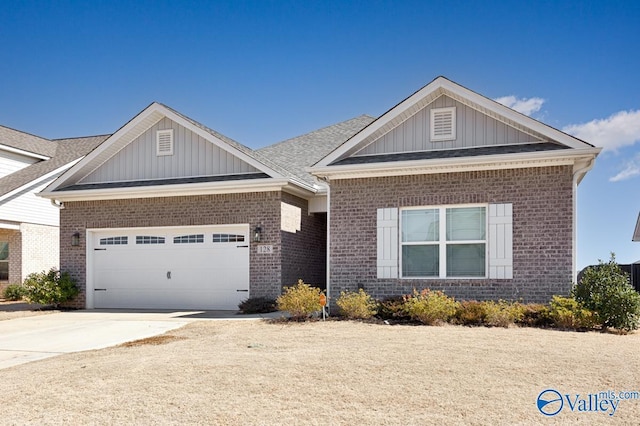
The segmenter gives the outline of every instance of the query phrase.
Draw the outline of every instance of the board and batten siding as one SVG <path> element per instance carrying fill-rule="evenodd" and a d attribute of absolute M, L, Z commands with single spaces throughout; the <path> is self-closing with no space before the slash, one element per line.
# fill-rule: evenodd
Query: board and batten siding
<path fill-rule="evenodd" d="M 540 142 L 540 139 L 509 126 L 481 112 L 444 95 L 439 97 L 427 106 L 405 121 L 358 152 L 354 156 L 437 150 L 442 149 L 455 149 L 488 146 L 518 144 L 536 142 Z M 430 141 L 430 109 L 456 107 L 456 140 Z"/>
<path fill-rule="evenodd" d="M 14 153 L 0 150 L 0 178 L 4 177 L 30 165 L 40 160 Z"/>
<path fill-rule="evenodd" d="M 3 220 L 12 221 L 23 223 L 30 223 L 54 226 L 59 226 L 59 209 L 51 204 L 50 200 L 36 196 L 35 194 L 40 192 L 54 180 L 58 176 L 54 176 L 36 185 L 24 189 L 20 192 L 14 195 L 0 205 L 0 216 Z"/>
<path fill-rule="evenodd" d="M 190 130 L 167 118 L 163 118 L 144 133 L 130 143 L 97 169 L 82 179 L 80 183 L 94 183 L 141 180 L 146 179 L 162 179 L 186 177 L 221 175 L 249 173 L 256 172 L 257 169 Z M 174 129 L 174 138 L 173 155 L 156 156 L 156 131 Z"/>

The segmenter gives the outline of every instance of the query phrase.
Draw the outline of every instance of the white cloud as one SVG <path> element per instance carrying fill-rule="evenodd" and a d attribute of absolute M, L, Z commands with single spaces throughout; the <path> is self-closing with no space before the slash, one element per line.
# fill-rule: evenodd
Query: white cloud
<path fill-rule="evenodd" d="M 640 152 L 632 159 L 626 162 L 623 170 L 614 176 L 609 179 L 610 182 L 616 182 L 628 179 L 633 177 L 640 176 Z"/>
<path fill-rule="evenodd" d="M 619 148 L 640 142 L 640 110 L 636 111 L 631 110 L 629 111 L 620 111 L 604 119 L 596 119 L 586 123 L 569 125 L 563 128 L 563 131 L 606 150 L 616 151 Z"/>
<path fill-rule="evenodd" d="M 494 99 L 496 101 L 525 115 L 529 116 L 534 113 L 540 110 L 545 100 L 541 98 L 536 97 L 530 98 L 523 98 L 519 99 L 512 95 L 510 96 L 506 96 Z"/>

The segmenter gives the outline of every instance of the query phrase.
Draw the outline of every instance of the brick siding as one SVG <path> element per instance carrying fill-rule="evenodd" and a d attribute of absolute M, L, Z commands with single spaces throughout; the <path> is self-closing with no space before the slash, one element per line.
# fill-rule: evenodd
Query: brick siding
<path fill-rule="evenodd" d="M 306 238 L 305 233 L 316 234 L 315 225 L 306 216 L 306 201 L 277 191 L 253 193 L 231 194 L 93 201 L 66 202 L 60 216 L 61 254 L 61 270 L 69 272 L 79 283 L 81 294 L 70 306 L 84 308 L 86 301 L 86 252 L 85 229 L 114 228 L 212 225 L 248 223 L 252 231 L 257 225 L 263 229 L 260 243 L 250 242 L 250 296 L 255 297 L 262 296 L 275 298 L 279 295 L 283 284 L 289 285 L 291 270 L 302 266 L 299 260 L 289 263 L 288 259 L 300 259 L 297 251 Z M 284 237 L 281 228 L 281 202 L 284 197 L 289 203 L 304 205 L 302 233 L 293 240 Z M 273 245 L 273 254 L 257 254 L 257 244 Z M 75 231 L 82 235 L 80 246 L 74 247 L 70 246 L 70 238 Z"/>
<path fill-rule="evenodd" d="M 331 269 L 331 295 L 334 301 L 341 291 L 362 288 L 377 298 L 407 294 L 415 288 L 419 290 L 424 288 L 439 289 L 456 298 L 481 300 L 494 299 L 523 300 L 529 302 L 546 302 L 555 294 L 568 294 L 572 284 L 572 253 L 573 211 L 572 166 L 550 167 L 424 175 L 337 180 L 331 182 Z M 513 279 L 496 280 L 492 279 L 422 279 L 376 279 L 377 252 L 376 217 L 378 208 L 467 204 L 473 203 L 513 203 Z"/>
<path fill-rule="evenodd" d="M 283 193 L 283 202 L 301 209 L 301 230 L 296 233 L 282 231 L 282 244 L 283 250 L 282 269 L 283 285 L 290 286 L 294 284 L 300 279 L 307 283 L 324 289 L 326 285 L 326 214 L 309 214 L 307 201 L 289 194 Z"/>

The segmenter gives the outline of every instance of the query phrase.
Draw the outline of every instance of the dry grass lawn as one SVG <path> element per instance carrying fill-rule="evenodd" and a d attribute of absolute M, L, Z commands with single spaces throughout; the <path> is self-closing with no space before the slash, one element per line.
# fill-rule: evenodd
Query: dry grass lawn
<path fill-rule="evenodd" d="M 563 392 L 584 394 L 602 391 L 640 391 L 640 333 L 625 336 L 597 333 L 579 333 L 523 328 L 490 328 L 391 326 L 351 322 L 269 323 L 258 321 L 198 321 L 160 337 L 108 349 L 61 356 L 2 370 L 0 386 L 0 424 L 199 424 L 244 425 L 248 424 L 391 425 L 468 424 L 534 424 L 559 422 L 563 424 L 638 424 L 640 420 L 640 401 L 622 401 L 613 417 L 600 413 L 572 413 L 566 409 L 554 418 L 543 417 L 536 408 L 536 398 L 543 389 L 554 388 Z"/>

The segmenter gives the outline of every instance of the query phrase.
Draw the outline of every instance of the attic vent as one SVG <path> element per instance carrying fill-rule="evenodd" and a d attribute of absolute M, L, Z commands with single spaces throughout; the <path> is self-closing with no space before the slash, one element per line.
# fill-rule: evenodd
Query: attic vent
<path fill-rule="evenodd" d="M 434 109 L 431 110 L 431 136 L 430 134 L 431 141 L 456 140 L 456 108 L 454 107 Z"/>
<path fill-rule="evenodd" d="M 173 129 L 169 129 L 165 130 L 158 130 L 156 134 L 156 152 L 157 156 L 173 155 L 173 146 L 174 142 L 173 133 Z"/>

